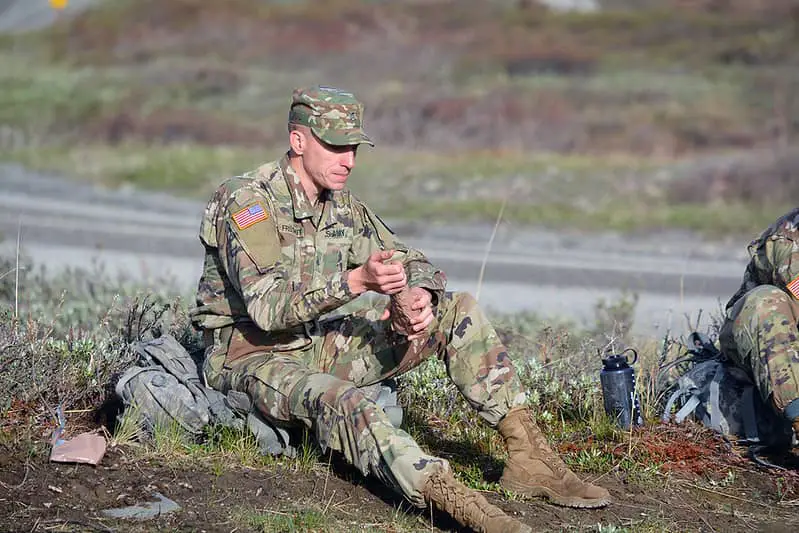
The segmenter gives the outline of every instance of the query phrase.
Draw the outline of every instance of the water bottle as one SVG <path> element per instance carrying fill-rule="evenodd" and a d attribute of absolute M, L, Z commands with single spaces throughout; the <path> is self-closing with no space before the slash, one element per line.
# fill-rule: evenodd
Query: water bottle
<path fill-rule="evenodd" d="M 631 423 L 637 426 L 643 425 L 639 401 L 635 391 L 635 378 L 633 369 L 630 365 L 634 364 L 637 360 L 638 354 L 634 349 L 630 348 L 619 354 L 614 354 L 602 359 L 603 367 L 600 373 L 600 379 L 603 395 L 605 412 L 623 429 L 630 429 Z M 632 361 L 628 361 L 626 353 L 631 351 L 633 355 Z"/>

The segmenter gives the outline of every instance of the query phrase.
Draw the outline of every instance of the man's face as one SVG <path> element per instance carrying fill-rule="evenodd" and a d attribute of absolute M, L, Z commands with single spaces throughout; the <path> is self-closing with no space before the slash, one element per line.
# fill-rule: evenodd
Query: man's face
<path fill-rule="evenodd" d="M 305 139 L 305 148 L 302 154 L 302 163 L 306 173 L 319 189 L 340 190 L 344 188 L 351 171 L 354 168 L 358 145 L 338 146 L 327 144 L 319 139 L 307 128 L 302 128 Z"/>

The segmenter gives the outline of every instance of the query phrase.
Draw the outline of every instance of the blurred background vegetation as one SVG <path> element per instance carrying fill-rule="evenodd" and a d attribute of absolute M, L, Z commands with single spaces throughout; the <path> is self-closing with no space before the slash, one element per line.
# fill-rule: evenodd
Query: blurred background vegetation
<path fill-rule="evenodd" d="M 221 179 L 278 156 L 284 148 L 287 107 L 292 87 L 315 83 L 346 87 L 366 101 L 366 126 L 379 145 L 361 153 L 351 188 L 387 215 L 452 220 L 493 219 L 504 201 L 507 221 L 556 227 L 629 230 L 684 228 L 716 234 L 754 234 L 799 197 L 799 9 L 793 0 L 722 0 L 602 1 L 589 11 L 558 11 L 535 1 L 419 0 L 330 0 L 325 2 L 244 0 L 105 0 L 44 30 L 0 36 L 0 158 L 110 184 L 165 189 L 203 199 Z"/>

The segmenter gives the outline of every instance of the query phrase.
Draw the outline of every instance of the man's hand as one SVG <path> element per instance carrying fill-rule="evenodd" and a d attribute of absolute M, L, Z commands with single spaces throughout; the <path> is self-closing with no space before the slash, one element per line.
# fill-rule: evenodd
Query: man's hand
<path fill-rule="evenodd" d="M 382 320 L 392 319 L 392 326 L 395 330 L 407 336 L 409 341 L 425 337 L 427 329 L 434 319 L 432 307 L 432 294 L 424 288 L 415 287 L 392 296 L 390 305 L 383 313 Z"/>
<path fill-rule="evenodd" d="M 404 265 L 397 261 L 389 261 L 394 254 L 394 250 L 379 250 L 372 253 L 365 264 L 350 271 L 348 282 L 353 293 L 358 294 L 368 291 L 372 291 L 388 295 L 396 294 L 408 285 Z"/>

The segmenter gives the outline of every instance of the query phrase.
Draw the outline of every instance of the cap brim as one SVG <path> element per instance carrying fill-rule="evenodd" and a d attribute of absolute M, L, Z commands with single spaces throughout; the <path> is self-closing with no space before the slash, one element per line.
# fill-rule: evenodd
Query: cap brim
<path fill-rule="evenodd" d="M 319 132 L 314 131 L 315 134 L 325 143 L 336 146 L 342 146 L 368 144 L 373 147 L 375 146 L 373 141 L 369 137 L 360 127 L 356 129 L 337 131 L 325 131 L 320 136 Z"/>

